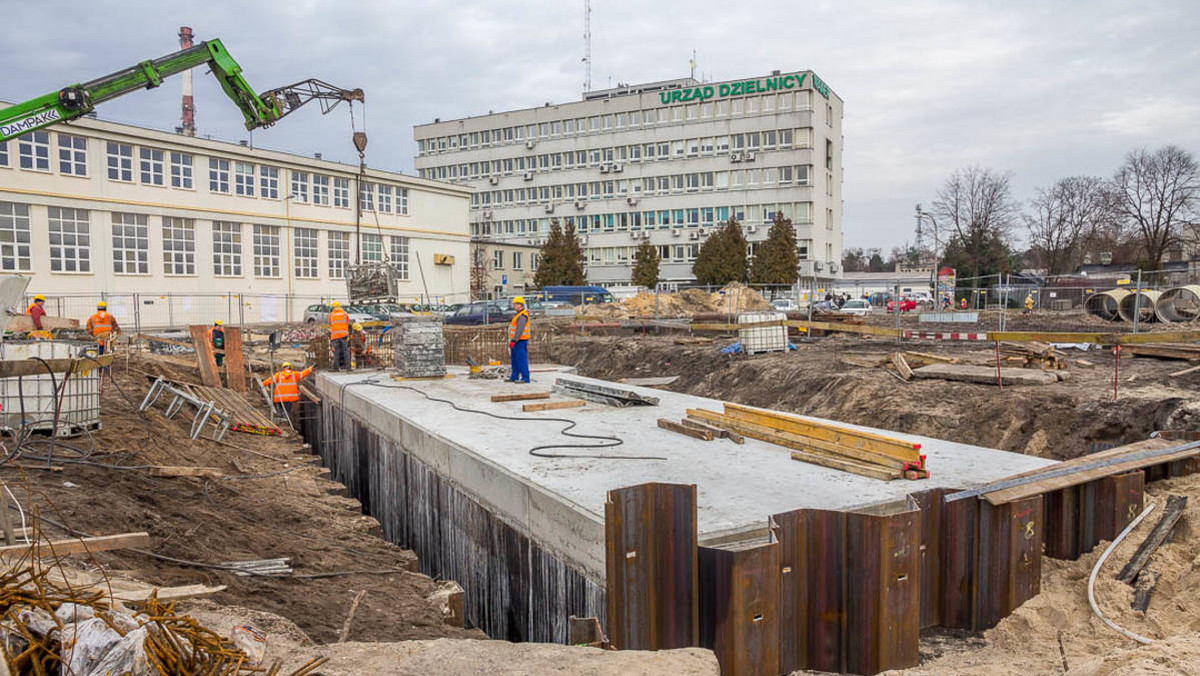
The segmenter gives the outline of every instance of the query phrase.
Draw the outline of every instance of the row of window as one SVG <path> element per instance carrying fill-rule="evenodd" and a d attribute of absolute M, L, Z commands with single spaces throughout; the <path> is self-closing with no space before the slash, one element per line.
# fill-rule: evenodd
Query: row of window
<path fill-rule="evenodd" d="M 511 251 L 511 270 L 516 271 L 524 270 L 524 252 L 520 251 Z M 505 251 L 501 250 L 494 250 L 492 258 L 492 268 L 496 270 L 505 270 Z M 530 252 L 530 270 L 537 270 L 540 256 L 538 252 Z"/>
<path fill-rule="evenodd" d="M 562 202 L 732 190 L 761 189 L 810 185 L 811 169 L 810 165 L 797 165 L 756 169 L 678 174 L 636 179 L 611 180 L 476 192 L 472 196 L 472 207 L 484 208 L 547 204 L 553 201 Z"/>
<path fill-rule="evenodd" d="M 212 274 L 221 277 L 243 277 L 243 257 L 251 257 L 254 277 L 277 278 L 282 277 L 283 234 L 279 226 L 252 224 L 247 238 L 245 224 L 214 220 L 211 224 Z M 51 272 L 92 273 L 93 220 L 103 220 L 105 213 L 72 208 L 48 207 L 48 246 Z M 111 225 L 112 260 L 113 272 L 119 275 L 151 275 L 150 224 L 146 214 L 113 212 L 108 214 Z M 32 270 L 32 233 L 29 205 L 0 202 L 0 269 L 4 272 L 28 272 Z M 161 217 L 161 257 L 163 274 L 173 276 L 193 276 L 197 274 L 197 225 L 193 219 Z M 292 229 L 292 261 L 295 278 L 318 279 L 321 271 L 318 242 L 322 230 L 297 227 Z M 351 232 L 324 231 L 327 246 L 326 267 L 330 279 L 343 279 L 350 260 Z M 386 258 L 396 267 L 401 279 L 408 279 L 409 239 L 403 236 L 389 236 L 387 240 Z M 362 234 L 360 243 L 362 262 L 383 262 L 385 258 L 385 237 L 380 234 Z"/>
<path fill-rule="evenodd" d="M 594 247 L 588 249 L 588 265 L 595 266 L 630 265 L 634 262 L 637 246 L 626 247 Z M 665 263 L 676 263 L 693 262 L 697 257 L 700 243 L 687 243 L 685 244 L 674 244 L 656 245 L 661 261 Z M 797 247 L 799 260 L 808 260 L 812 240 L 800 240 Z M 747 242 L 747 256 L 753 259 L 761 242 Z"/>
<path fill-rule="evenodd" d="M 559 219 L 563 226 L 573 225 L 580 234 L 683 228 L 712 227 L 733 218 L 744 225 L 757 226 L 769 226 L 778 214 L 796 224 L 809 224 L 813 221 L 812 202 L 702 207 L 691 208 L 566 216 Z M 476 236 L 498 236 L 531 237 L 544 236 L 549 233 L 550 218 L 483 221 L 472 225 L 472 234 Z M 831 218 L 832 210 L 826 210 Z"/>
<path fill-rule="evenodd" d="M 812 110 L 812 93 L 808 90 L 797 91 L 744 97 L 650 109 L 549 121 L 526 125 L 511 126 L 467 133 L 463 133 L 418 140 L 418 155 L 491 147 L 546 139 L 563 138 L 628 129 L 647 128 L 662 125 L 736 116 L 767 114 L 782 112 Z"/>
<path fill-rule="evenodd" d="M 716 136 L 550 153 L 477 162 L 457 163 L 421 169 L 419 173 L 422 178 L 451 181 L 483 178 L 601 166 L 614 163 L 623 164 L 717 156 L 732 152 L 751 152 L 811 148 L 813 135 L 811 128 L 789 128 Z"/>
<path fill-rule="evenodd" d="M 191 154 L 111 141 L 104 141 L 106 177 L 113 181 L 191 190 L 195 188 L 195 157 Z M 272 166 L 210 156 L 208 160 L 208 184 L 210 193 L 280 199 L 280 169 Z M 351 208 L 351 179 L 303 171 L 292 171 L 290 197 L 295 202 L 342 208 Z M 408 189 L 387 184 L 363 182 L 359 197 L 362 210 L 408 215 Z M 59 174 L 84 177 L 88 175 L 88 138 L 62 132 L 54 132 L 57 154 L 57 170 Z M 38 130 L 17 139 L 18 165 L 21 169 L 48 172 L 52 171 L 50 131 Z M 0 142 L 0 166 L 10 166 L 8 142 Z"/>

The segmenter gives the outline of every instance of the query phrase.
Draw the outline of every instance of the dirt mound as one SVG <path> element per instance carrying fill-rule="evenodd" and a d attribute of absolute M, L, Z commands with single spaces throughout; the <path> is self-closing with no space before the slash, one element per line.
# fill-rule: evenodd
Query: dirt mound
<path fill-rule="evenodd" d="M 636 317 L 685 317 L 700 313 L 722 312 L 733 313 L 769 310 L 770 305 L 761 294 L 743 284 L 731 283 L 719 290 L 711 293 L 699 288 L 695 288 L 673 293 L 656 293 L 643 291 L 619 304 L 628 315 Z"/>

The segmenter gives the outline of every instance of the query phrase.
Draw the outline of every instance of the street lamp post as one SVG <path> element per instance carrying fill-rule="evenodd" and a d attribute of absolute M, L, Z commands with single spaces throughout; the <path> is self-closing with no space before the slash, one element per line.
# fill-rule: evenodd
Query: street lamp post
<path fill-rule="evenodd" d="M 923 210 L 921 204 L 917 203 L 915 206 L 915 214 L 919 233 L 922 220 L 927 219 L 932 226 L 933 246 L 931 251 L 932 255 L 931 286 L 932 293 L 935 297 L 935 308 L 937 301 L 936 296 L 938 291 L 937 282 L 937 275 L 939 264 L 939 257 L 938 252 L 940 243 L 939 230 L 935 217 L 930 213 Z M 923 243 L 923 237 L 920 237 L 918 247 Z M 953 296 L 950 301 L 953 303 Z"/>

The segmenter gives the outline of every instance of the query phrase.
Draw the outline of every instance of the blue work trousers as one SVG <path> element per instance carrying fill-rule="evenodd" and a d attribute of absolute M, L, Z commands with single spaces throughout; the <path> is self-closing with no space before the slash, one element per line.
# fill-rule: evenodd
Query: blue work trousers
<path fill-rule="evenodd" d="M 512 372 L 509 380 L 515 382 L 530 382 L 530 373 L 528 357 L 528 340 L 517 340 L 511 351 L 511 359 Z"/>

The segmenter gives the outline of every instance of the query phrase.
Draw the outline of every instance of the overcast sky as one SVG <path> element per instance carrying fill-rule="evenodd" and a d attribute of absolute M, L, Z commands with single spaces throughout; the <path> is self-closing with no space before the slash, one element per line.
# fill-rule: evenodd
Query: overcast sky
<path fill-rule="evenodd" d="M 1174 143 L 1200 155 L 1200 3 L 1195 0 L 1052 2 L 850 1 L 769 2 L 592 0 L 593 88 L 686 76 L 693 48 L 705 79 L 720 80 L 811 68 L 845 100 L 845 245 L 890 248 L 912 238 L 914 203 L 931 203 L 937 186 L 956 168 L 975 163 L 1012 173 L 1016 195 L 1026 201 L 1036 188 L 1068 174 L 1110 175 L 1130 148 Z M 42 2 L 6 2 L 0 30 L 0 100 L 20 101 L 178 49 L 178 26 L 191 25 L 198 39 L 221 38 L 259 92 L 312 77 L 366 91 L 369 165 L 412 172 L 413 124 L 577 99 L 583 88 L 583 0 L 426 1 L 156 2 Z M 315 105 L 254 136 L 254 145 L 355 162 L 345 107 L 323 118 Z M 155 91 L 136 93 L 101 106 L 100 118 L 171 130 L 179 123 L 179 77 Z M 227 140 L 247 138 L 238 112 L 204 71 L 196 72 L 197 133 Z"/>

